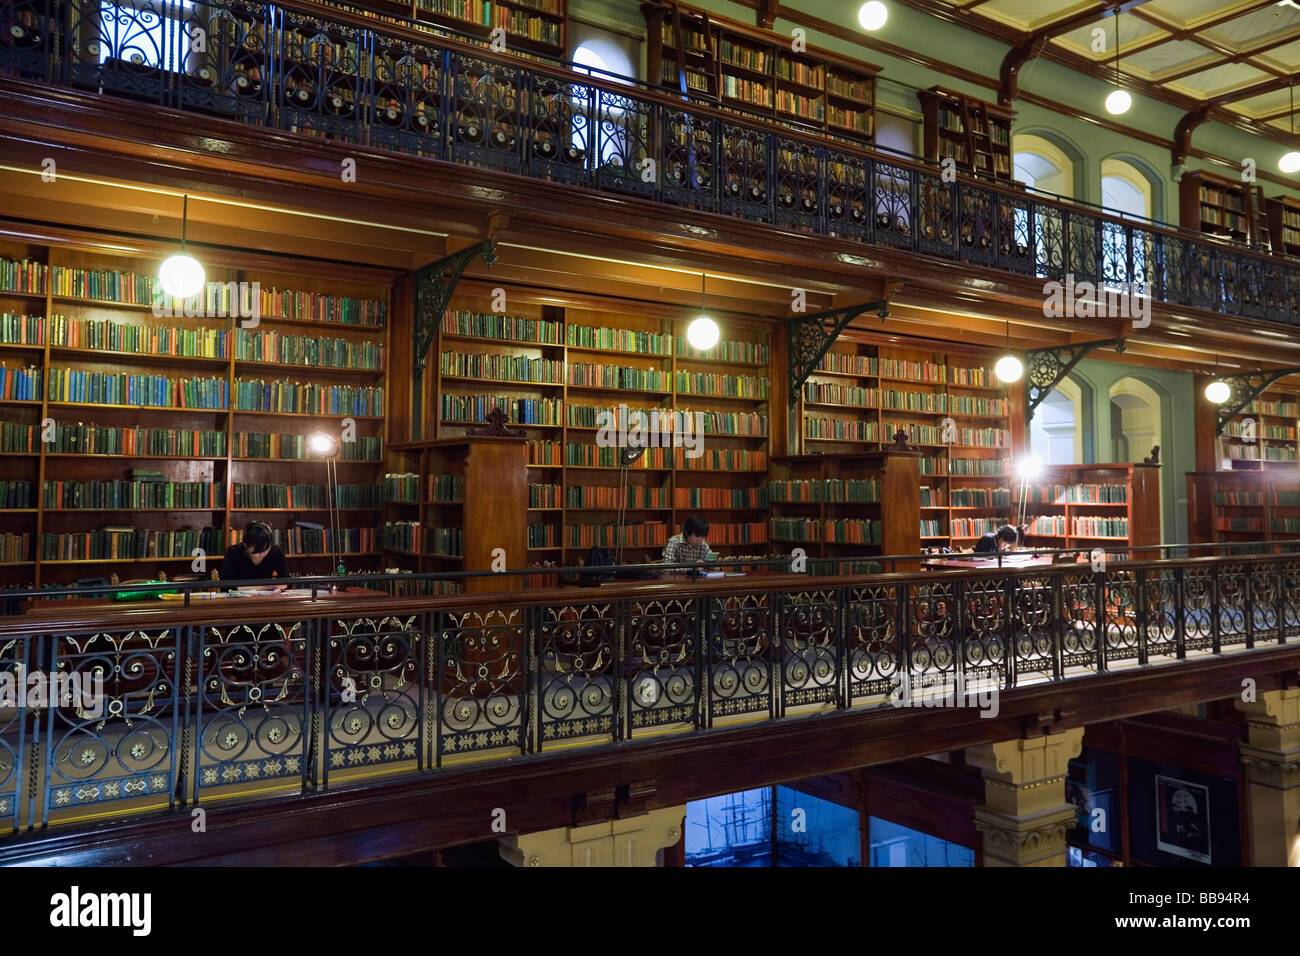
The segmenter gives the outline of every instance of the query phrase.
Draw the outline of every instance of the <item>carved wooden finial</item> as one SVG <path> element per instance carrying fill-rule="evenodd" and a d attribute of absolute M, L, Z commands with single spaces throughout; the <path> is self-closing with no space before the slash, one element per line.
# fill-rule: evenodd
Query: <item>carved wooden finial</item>
<path fill-rule="evenodd" d="M 910 451 L 915 449 L 908 443 L 908 432 L 904 429 L 901 426 L 892 436 L 894 442 L 893 449 L 901 451 Z"/>
<path fill-rule="evenodd" d="M 1160 448 L 1159 444 L 1152 447 L 1151 455 L 1144 459 L 1144 463 L 1151 465 L 1159 464 Z"/>
<path fill-rule="evenodd" d="M 467 428 L 467 435 L 478 436 L 505 437 L 514 437 L 521 438 L 526 437 L 524 432 L 512 430 L 505 427 L 507 423 L 506 413 L 498 407 L 493 407 L 485 416 L 486 427 L 478 428 Z"/>

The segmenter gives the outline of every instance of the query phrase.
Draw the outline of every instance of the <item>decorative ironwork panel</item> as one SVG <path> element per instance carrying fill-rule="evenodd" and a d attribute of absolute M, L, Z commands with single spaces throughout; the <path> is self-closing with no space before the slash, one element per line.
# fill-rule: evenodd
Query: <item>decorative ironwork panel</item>
<path fill-rule="evenodd" d="M 442 159 L 446 145 L 445 55 L 435 48 L 409 41 L 392 39 L 376 34 L 370 62 L 371 66 L 369 105 L 369 138 L 372 145 L 419 156 Z"/>
<path fill-rule="evenodd" d="M 1245 276 L 1241 267 L 1243 258 L 1225 250 L 1219 252 L 1216 258 L 1220 272 L 1215 286 L 1220 296 L 1218 304 L 1219 311 L 1235 315 L 1244 314 L 1245 304 L 1250 293 L 1239 284 Z"/>
<path fill-rule="evenodd" d="M 524 668 L 527 627 L 525 610 L 489 608 L 437 615 L 437 687 L 432 697 L 437 706 L 437 742 L 435 760 L 440 767 L 446 758 L 469 752 L 507 748 L 526 749 L 531 729 L 526 723 L 529 675 Z M 545 634 L 552 641 L 548 655 L 542 658 L 537 676 L 553 704 L 561 686 L 578 688 L 589 674 L 598 674 L 605 662 L 586 657 L 565 642 L 570 631 L 564 630 L 565 639 L 557 638 L 552 619 Z"/>
<path fill-rule="evenodd" d="M 1068 215 L 1068 263 L 1067 272 L 1072 273 L 1077 281 L 1098 282 L 1100 271 L 1098 264 L 1101 243 L 1100 228 L 1101 222 L 1094 217 L 1073 209 Z"/>
<path fill-rule="evenodd" d="M 1289 640 L 1300 635 L 1300 562 L 1288 560 L 1283 562 L 1279 570 L 1280 590 L 1279 601 L 1280 613 L 1284 636 Z"/>
<path fill-rule="evenodd" d="M 789 592 L 783 596 L 780 639 L 782 714 L 788 707 L 816 703 L 838 703 L 843 696 L 840 690 L 839 592 L 835 590 Z"/>
<path fill-rule="evenodd" d="M 899 618 L 897 586 L 863 586 L 849 589 L 847 593 L 846 622 L 846 647 L 849 683 L 848 702 L 850 706 L 859 699 L 887 695 L 898 689 L 901 651 L 897 625 Z"/>
<path fill-rule="evenodd" d="M 273 622 L 202 627 L 195 656 L 197 674 L 196 747 L 194 793 L 196 801 L 206 791 L 224 787 L 280 787 L 295 783 L 303 789 L 313 777 L 309 756 L 313 684 L 306 678 L 313 673 L 319 681 L 319 646 L 314 639 L 315 620 L 304 622 Z"/>
<path fill-rule="evenodd" d="M 1258 317 L 1276 321 L 1285 319 L 1288 309 L 1286 291 L 1286 267 L 1279 263 L 1270 263 L 1253 258 L 1251 261 L 1259 274 Z"/>
<path fill-rule="evenodd" d="M 997 220 L 998 200 L 997 194 L 990 190 L 958 184 L 956 188 L 958 199 L 956 230 L 960 256 L 964 260 L 992 266 L 998 257 L 997 242 L 998 224 Z M 941 245 L 932 250 L 941 255 L 948 254 Z M 945 237 L 942 225 L 937 238 L 942 243 Z M 929 179 L 923 176 L 923 185 Z M 925 235 L 921 240 L 924 246 Z"/>
<path fill-rule="evenodd" d="M 426 766 L 421 721 L 424 682 L 422 678 L 423 636 L 415 616 L 352 619 L 335 621 L 325 642 L 325 729 L 323 783 L 328 783 L 329 774 L 377 764 L 410 763 L 419 768 Z"/>
<path fill-rule="evenodd" d="M 662 162 L 662 193 L 664 201 L 713 212 L 718 208 L 718 182 L 715 132 L 716 124 L 711 120 L 699 117 L 688 110 L 664 107 L 660 111 L 660 131 Z"/>
<path fill-rule="evenodd" d="M 1035 243 L 1035 262 L 1036 274 L 1043 278 L 1063 280 L 1066 270 L 1066 234 L 1065 213 L 1056 207 L 1033 203 L 1030 207 L 1034 225 Z"/>
<path fill-rule="evenodd" d="M 769 636 L 774 633 L 776 622 L 769 596 L 764 593 L 742 596 L 709 598 L 706 636 L 708 716 L 710 722 L 719 717 L 728 717 L 757 712 L 766 712 L 769 717 L 776 717 L 772 661 L 773 653 Z"/>
<path fill-rule="evenodd" d="M 1196 242 L 1185 242 L 1187 261 L 1188 289 L 1189 304 L 1213 310 L 1218 309 L 1221 297 L 1221 282 L 1219 256 L 1216 249 L 1204 243 Z"/>
<path fill-rule="evenodd" d="M 1139 639 L 1138 620 L 1140 607 L 1136 574 L 1129 570 L 1117 568 L 1112 564 L 1105 577 L 1103 610 L 1104 614 L 1105 656 L 1107 663 L 1137 658 L 1139 654 Z"/>
<path fill-rule="evenodd" d="M 1288 268 L 1286 272 L 1285 290 L 1286 304 L 1286 314 L 1289 322 L 1293 324 L 1300 324 L 1300 269 Z"/>
<path fill-rule="evenodd" d="M 1249 610 L 1251 623 L 1251 645 L 1262 643 L 1285 643 L 1279 626 L 1282 607 L 1282 591 L 1277 565 L 1271 562 L 1251 565 L 1249 569 Z"/>
<path fill-rule="evenodd" d="M 47 0 L 4 0 L 0 5 L 0 71 L 7 71 L 23 78 L 38 80 L 55 79 L 50 75 L 53 62 L 51 56 L 51 20 Z"/>
<path fill-rule="evenodd" d="M 23 637 L 0 642 L 0 681 L 7 682 L 16 690 L 14 700 L 8 703 L 0 702 L 0 835 L 13 831 L 20 823 L 21 806 L 26 796 L 25 780 L 27 767 L 27 728 L 29 713 L 27 708 L 26 679 L 33 669 L 31 657 L 36 642 L 34 637 Z"/>
<path fill-rule="evenodd" d="M 775 215 L 776 224 L 812 233 L 824 233 L 822 185 L 824 179 L 822 150 L 803 141 L 777 139 L 775 146 L 776 178 Z"/>
<path fill-rule="evenodd" d="M 871 234 L 872 222 L 870 213 L 871 197 L 869 161 L 861 157 L 831 150 L 827 158 L 826 214 L 829 234 L 865 239 Z"/>
<path fill-rule="evenodd" d="M 1012 614 L 1011 625 L 1014 656 L 1010 686 L 1022 683 L 1026 677 L 1053 679 L 1058 676 L 1057 647 L 1056 641 L 1057 619 L 1055 579 L 1018 578 L 1011 581 Z"/>
<path fill-rule="evenodd" d="M 1142 594 L 1140 629 L 1144 637 L 1146 660 L 1159 659 L 1175 659 L 1179 657 L 1178 626 L 1180 617 L 1178 603 L 1178 583 L 1174 569 L 1150 569 L 1143 571 Z"/>
<path fill-rule="evenodd" d="M 43 719 L 46 748 L 43 824 L 62 811 L 79 811 L 76 815 L 129 804 L 172 805 L 176 797 L 179 762 L 177 746 L 181 719 L 179 703 L 180 668 L 185 638 L 183 629 L 167 628 L 156 630 L 135 629 L 118 633 L 54 634 L 47 636 L 42 654 L 51 661 L 50 674 L 57 683 L 68 682 L 82 689 L 80 694 L 53 693 Z M 98 685 L 103 689 L 97 698 L 93 689 Z"/>
<path fill-rule="evenodd" d="M 1217 599 L 1218 649 L 1236 645 L 1246 645 L 1248 638 L 1248 622 L 1249 581 L 1246 569 L 1242 564 L 1228 564 L 1216 568 L 1215 589 Z"/>
<path fill-rule="evenodd" d="M 1006 594 L 1008 581 L 1003 579 L 991 579 L 966 582 L 960 586 L 961 636 L 960 663 L 963 677 L 968 684 L 976 681 L 1001 687 L 1006 673 L 1008 626 Z M 1013 595 L 1011 610 L 1013 617 L 1019 613 L 1019 600 Z"/>
<path fill-rule="evenodd" d="M 1209 651 L 1215 648 L 1214 600 L 1215 596 L 1215 585 L 1212 570 L 1201 568 L 1189 567 L 1183 570 L 1182 595 L 1182 617 L 1184 632 L 1184 647 L 1189 651 Z"/>
<path fill-rule="evenodd" d="M 610 603 L 561 605 L 539 609 L 537 662 L 540 750 L 551 741 L 603 735 L 617 739 L 616 708 L 620 668 L 619 643 L 625 636 L 621 634 L 623 605 Z"/>
<path fill-rule="evenodd" d="M 956 183 L 945 183 L 940 177 L 927 173 L 919 173 L 917 193 L 917 241 L 920 251 L 951 257 L 957 240 L 957 222 L 958 188 Z M 973 244 L 973 234 L 969 236 L 963 233 L 961 237 L 963 244 L 968 246 Z M 972 225 L 964 215 L 961 221 L 961 229 Z M 962 192 L 961 197 L 964 202 L 968 197 Z M 962 253 L 964 258 L 968 250 L 963 248 Z"/>
<path fill-rule="evenodd" d="M 1088 571 L 1063 575 L 1060 580 L 1061 597 L 1058 638 L 1061 649 L 1061 663 L 1064 676 L 1073 676 L 1069 670 L 1081 668 L 1091 672 L 1097 669 L 1098 659 L 1097 586 L 1094 574 Z"/>
<path fill-rule="evenodd" d="M 1101 266 L 1101 281 L 1108 286 L 1123 286 L 1134 280 L 1130 265 L 1131 231 L 1129 227 L 1103 220 L 1100 224 Z"/>
<path fill-rule="evenodd" d="M 367 93 L 362 80 L 370 74 L 369 54 L 365 47 L 365 31 L 280 8 L 280 17 L 276 99 L 280 128 L 289 132 L 360 143 L 361 114 Z"/>
<path fill-rule="evenodd" d="M 269 74 L 273 11 L 267 4 L 238 1 L 187 5 L 182 12 L 182 31 L 194 42 L 182 45 L 176 78 L 178 105 L 183 108 L 215 113 L 253 123 L 265 122 L 268 111 L 267 85 L 263 78 Z"/>
<path fill-rule="evenodd" d="M 522 72 L 519 68 L 460 54 L 451 54 L 449 66 L 453 91 L 451 127 L 451 156 L 454 161 L 518 173 L 521 166 Z"/>
<path fill-rule="evenodd" d="M 656 105 L 628 95 L 596 89 L 594 94 L 596 113 L 596 154 L 592 159 L 596 172 L 597 188 L 654 197 L 657 193 L 663 172 L 661 167 L 662 157 L 657 154 L 651 133 Z"/>
<path fill-rule="evenodd" d="M 915 246 L 916 237 L 913 225 L 913 211 L 916 206 L 915 192 L 916 174 L 910 168 L 877 160 L 872 163 L 872 214 L 874 218 L 874 233 L 876 241 L 911 249 Z"/>
<path fill-rule="evenodd" d="M 526 160 L 529 174 L 538 178 L 580 185 L 590 185 L 593 162 L 593 138 L 596 90 L 590 86 L 545 75 L 530 74 L 526 94 L 527 139 Z"/>
<path fill-rule="evenodd" d="M 1189 263 L 1189 243 L 1180 237 L 1164 236 L 1158 247 L 1159 255 L 1157 260 L 1160 279 L 1159 285 L 1163 293 L 1163 300 L 1172 303 L 1190 305 L 1192 301 L 1191 273 Z"/>
<path fill-rule="evenodd" d="M 184 47 L 188 47 L 189 39 L 180 20 L 181 6 L 164 0 L 132 0 L 120 3 L 108 3 L 101 0 L 66 0 L 63 42 L 63 55 L 69 81 L 74 85 L 157 103 L 166 102 L 171 78 L 169 73 L 176 70 Z"/>
<path fill-rule="evenodd" d="M 957 639 L 956 619 L 959 613 L 957 598 L 958 583 L 937 581 L 932 583 L 909 585 L 906 613 L 907 632 L 905 650 L 906 675 L 914 698 L 924 688 L 954 685 L 959 659 L 956 647 Z"/>
<path fill-rule="evenodd" d="M 773 222 L 773 199 L 771 188 L 770 149 L 773 137 L 760 131 L 724 122 L 720 161 L 723 171 L 722 194 L 722 208 L 724 213 L 768 223 Z"/>
<path fill-rule="evenodd" d="M 1130 281 L 1153 300 L 1161 300 L 1164 295 L 1164 285 L 1163 276 L 1160 269 L 1162 252 L 1159 247 L 1164 237 L 1149 230 L 1134 226 L 1130 229 L 1131 245 L 1131 266 Z"/>
<path fill-rule="evenodd" d="M 1240 314 L 1253 317 L 1265 317 L 1270 313 L 1266 305 L 1269 298 L 1274 297 L 1275 288 L 1271 282 L 1274 271 L 1265 260 L 1252 256 L 1241 256 L 1238 262 L 1235 277 L 1240 286 L 1236 290 L 1239 310 Z M 1225 282 L 1225 294 L 1229 287 Z M 1276 305 L 1271 313 L 1276 314 Z"/>
<path fill-rule="evenodd" d="M 994 193 L 994 201 L 996 205 L 996 266 L 1001 269 L 1026 275 L 1036 275 L 1036 258 L 1033 228 L 1032 204 L 1028 198 Z M 963 189 L 971 188 L 963 184 Z"/>
<path fill-rule="evenodd" d="M 632 603 L 628 617 L 627 650 L 627 683 L 631 730 L 673 723 L 699 724 L 698 697 L 699 662 L 697 643 L 700 625 L 697 602 L 693 599 L 672 599 Z"/>

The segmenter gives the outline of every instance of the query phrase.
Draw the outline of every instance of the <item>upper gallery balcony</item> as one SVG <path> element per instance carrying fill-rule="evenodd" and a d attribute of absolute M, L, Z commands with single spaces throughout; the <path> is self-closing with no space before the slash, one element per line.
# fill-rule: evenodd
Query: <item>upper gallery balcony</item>
<path fill-rule="evenodd" d="M 1300 323 L 1300 262 L 1154 224 L 1118 218 L 1009 186 L 959 175 L 948 182 L 936 166 L 754 117 L 480 48 L 441 33 L 305 0 L 274 4 L 237 0 L 197 3 L 143 0 L 107 5 L 99 0 L 0 0 L 0 74 L 332 141 L 556 182 L 802 233 L 955 260 L 1010 276 L 1147 288 L 1153 301 L 1285 324 Z"/>

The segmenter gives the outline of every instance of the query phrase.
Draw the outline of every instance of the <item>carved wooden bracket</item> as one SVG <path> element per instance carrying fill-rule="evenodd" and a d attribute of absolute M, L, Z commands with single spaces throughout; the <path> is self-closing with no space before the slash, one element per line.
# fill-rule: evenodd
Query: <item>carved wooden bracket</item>
<path fill-rule="evenodd" d="M 621 819 L 643 815 L 649 811 L 649 803 L 657 792 L 657 785 L 653 782 L 643 781 L 602 788 L 573 795 L 572 800 L 572 820 L 575 827 L 617 818 Z"/>

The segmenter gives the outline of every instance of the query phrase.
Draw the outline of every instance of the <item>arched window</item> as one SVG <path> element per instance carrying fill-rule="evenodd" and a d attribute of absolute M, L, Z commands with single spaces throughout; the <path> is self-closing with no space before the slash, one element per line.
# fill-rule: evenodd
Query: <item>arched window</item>
<path fill-rule="evenodd" d="M 1116 381 L 1109 389 L 1111 416 L 1111 460 L 1117 462 L 1140 462 L 1151 453 L 1153 446 L 1162 444 L 1162 416 L 1164 404 L 1169 399 L 1136 377 L 1128 376 Z M 1161 469 L 1161 496 L 1167 500 L 1175 491 L 1172 469 Z M 1168 508 L 1162 507 L 1160 518 L 1162 535 L 1167 528 Z M 1172 458 L 1166 448 L 1161 457 Z"/>
<path fill-rule="evenodd" d="M 1120 159 L 1104 159 L 1101 165 L 1101 179 L 1102 201 L 1105 211 L 1113 215 L 1141 220 L 1154 218 L 1152 182 L 1135 166 Z M 1103 226 L 1103 273 L 1113 282 L 1128 282 L 1143 283 L 1148 281 L 1148 247 L 1151 241 L 1142 233 L 1135 234 L 1132 244 L 1132 265 L 1131 274 L 1127 257 L 1128 243 L 1124 228 L 1108 223 Z"/>
<path fill-rule="evenodd" d="M 626 52 L 617 43 L 603 37 L 588 37 L 574 49 L 571 58 L 575 66 L 575 71 L 617 82 L 627 83 L 629 78 L 634 76 L 634 68 Z"/>
<path fill-rule="evenodd" d="M 1034 189 L 1067 197 L 1074 197 L 1075 170 L 1073 161 L 1064 151 L 1047 139 L 1030 134 L 1018 134 L 1013 137 L 1013 165 L 1015 178 Z"/>
<path fill-rule="evenodd" d="M 1048 465 L 1082 463 L 1084 454 L 1083 445 L 1084 418 L 1082 404 L 1082 391 L 1077 384 L 1067 378 L 1040 403 L 1030 423 L 1030 450 Z"/>
<path fill-rule="evenodd" d="M 574 71 L 617 83 L 629 84 L 635 69 L 626 53 L 611 37 L 591 36 L 583 40 L 571 53 Z M 577 87 L 575 93 L 574 110 L 570 144 L 572 148 L 584 153 L 590 149 L 590 132 L 595 124 L 587 114 L 589 103 L 606 94 L 590 88 Z M 615 122 L 606 126 L 601 137 L 599 164 L 613 163 L 621 165 L 629 159 L 625 156 L 626 132 L 620 123 Z M 622 119 L 622 110 L 610 107 L 600 113 L 616 120 Z"/>

